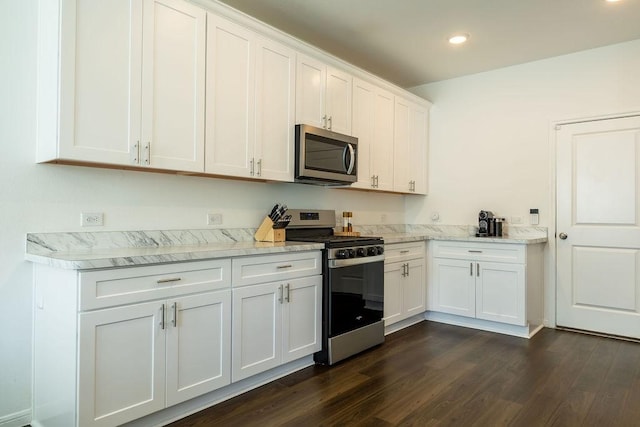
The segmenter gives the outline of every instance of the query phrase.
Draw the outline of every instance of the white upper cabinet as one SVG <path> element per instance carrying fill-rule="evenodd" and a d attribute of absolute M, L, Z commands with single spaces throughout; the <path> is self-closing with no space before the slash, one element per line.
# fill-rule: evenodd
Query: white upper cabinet
<path fill-rule="evenodd" d="M 355 78 L 353 84 L 353 136 L 358 137 L 358 181 L 351 187 L 390 191 L 393 190 L 393 167 L 394 97 L 391 93 L 369 83 Z"/>
<path fill-rule="evenodd" d="M 38 162 L 58 160 L 139 166 L 188 171 L 204 171 L 204 99 L 205 11 L 181 0 L 122 0 L 104 1 L 82 0 L 52 0 L 41 2 L 40 16 L 38 88 Z"/>
<path fill-rule="evenodd" d="M 215 174 L 285 181 L 293 181 L 293 156 L 295 52 L 275 42 L 264 39 L 245 28 L 213 14 L 209 14 L 207 36 L 207 94 L 206 153 L 205 172 Z"/>
<path fill-rule="evenodd" d="M 427 194 L 427 156 L 428 134 L 428 108 L 397 96 L 395 100 L 394 141 L 394 190 L 398 192 L 423 194 Z"/>
<path fill-rule="evenodd" d="M 298 54 L 296 88 L 296 123 L 311 125 L 351 136 L 352 132 L 351 118 L 352 114 L 352 76 L 342 71 L 329 67 L 321 61 Z"/>

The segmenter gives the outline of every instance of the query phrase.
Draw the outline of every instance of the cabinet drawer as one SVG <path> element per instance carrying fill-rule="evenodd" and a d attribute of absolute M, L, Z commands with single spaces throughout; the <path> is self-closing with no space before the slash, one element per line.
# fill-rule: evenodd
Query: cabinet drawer
<path fill-rule="evenodd" d="M 197 262 L 177 263 L 173 264 L 83 272 L 79 273 L 80 285 L 79 289 L 80 311 L 88 310 L 155 299 L 171 298 L 176 296 L 199 292 L 226 288 L 230 288 L 231 278 L 231 259 L 226 259 Z"/>
<path fill-rule="evenodd" d="M 431 241 L 431 245 L 433 257 L 442 258 L 448 258 L 481 261 L 486 261 L 512 263 L 525 263 L 525 246 L 517 244 L 493 243 L 460 242 L 450 241 Z"/>
<path fill-rule="evenodd" d="M 420 242 L 403 243 L 389 244 L 385 245 L 385 262 L 389 263 L 411 259 L 422 258 L 425 256 L 425 241 L 418 241 Z"/>
<path fill-rule="evenodd" d="M 234 258 L 232 264 L 232 284 L 234 287 L 289 279 L 322 274 L 321 259 L 321 251 L 313 251 L 311 252 L 303 252 L 273 255 L 254 256 L 241 258 Z"/>

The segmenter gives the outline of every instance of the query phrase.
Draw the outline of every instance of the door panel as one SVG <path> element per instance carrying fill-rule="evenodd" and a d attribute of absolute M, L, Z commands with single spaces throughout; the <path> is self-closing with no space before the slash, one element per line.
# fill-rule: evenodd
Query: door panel
<path fill-rule="evenodd" d="M 636 338 L 640 338 L 640 196 L 640 117 L 623 118 L 597 121 L 562 126 L 557 133 L 557 232 L 567 234 L 566 240 L 557 239 L 557 325 Z"/>
<path fill-rule="evenodd" d="M 518 264 L 494 263 L 483 262 L 485 263 L 476 263 L 476 317 L 481 319 L 513 324 L 522 326 L 526 325 L 525 307 L 522 306 L 525 299 L 525 288 L 524 265 Z"/>
<path fill-rule="evenodd" d="M 474 263 L 470 261 L 465 261 L 449 259 L 436 259 L 434 262 L 434 281 L 436 288 L 434 291 L 436 312 L 437 311 L 463 316 L 475 317 L 475 290 Z"/>
<path fill-rule="evenodd" d="M 322 276 L 314 276 L 307 278 L 292 280 L 285 286 L 289 287 L 282 306 L 283 312 L 283 363 L 289 362 L 321 350 L 321 312 L 322 308 L 321 301 Z"/>

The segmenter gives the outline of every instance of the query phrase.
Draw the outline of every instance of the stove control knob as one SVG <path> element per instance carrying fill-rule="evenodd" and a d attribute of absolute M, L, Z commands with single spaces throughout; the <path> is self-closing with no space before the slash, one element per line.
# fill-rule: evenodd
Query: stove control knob
<path fill-rule="evenodd" d="M 356 250 L 354 249 L 348 249 L 348 257 L 351 258 L 355 258 L 356 256 Z"/>
<path fill-rule="evenodd" d="M 378 255 L 382 255 L 384 252 L 384 248 L 381 246 L 377 246 L 376 249 L 376 251 Z"/>
<path fill-rule="evenodd" d="M 366 249 L 361 247 L 357 249 L 356 254 L 358 257 L 362 257 L 366 256 Z"/>
<path fill-rule="evenodd" d="M 373 256 L 377 255 L 377 248 L 372 246 L 367 248 L 367 255 L 369 256 Z"/>
<path fill-rule="evenodd" d="M 335 251 L 335 257 L 338 259 L 345 259 L 349 257 L 348 251 L 343 249 L 342 249 Z"/>

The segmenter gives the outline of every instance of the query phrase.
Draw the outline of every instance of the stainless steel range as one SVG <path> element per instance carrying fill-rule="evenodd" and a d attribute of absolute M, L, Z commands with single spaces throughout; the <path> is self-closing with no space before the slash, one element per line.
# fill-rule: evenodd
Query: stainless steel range
<path fill-rule="evenodd" d="M 286 212 L 293 217 L 287 228 L 286 240 L 320 242 L 326 244 L 323 253 L 323 343 L 322 350 L 314 355 L 314 360 L 318 363 L 331 365 L 364 350 L 384 342 L 383 300 L 384 290 L 384 241 L 377 237 L 335 236 L 333 229 L 336 224 L 335 210 L 303 210 L 293 209 Z"/>

